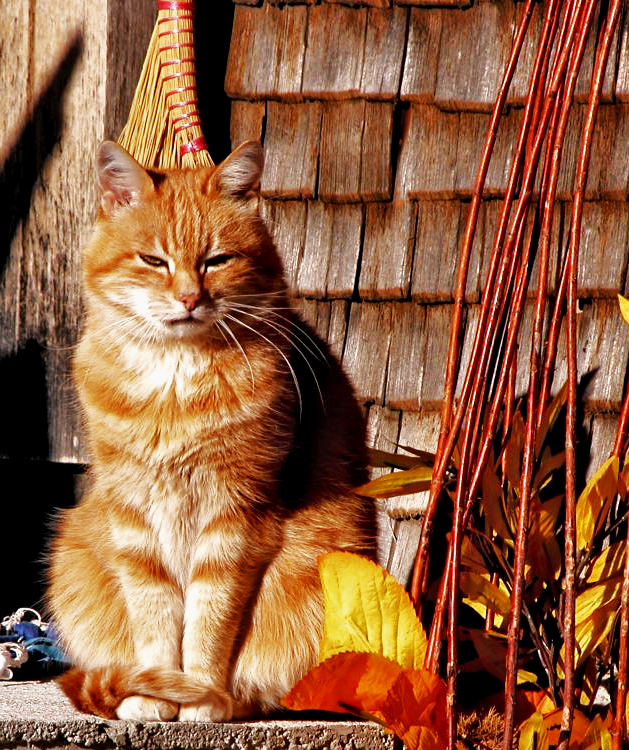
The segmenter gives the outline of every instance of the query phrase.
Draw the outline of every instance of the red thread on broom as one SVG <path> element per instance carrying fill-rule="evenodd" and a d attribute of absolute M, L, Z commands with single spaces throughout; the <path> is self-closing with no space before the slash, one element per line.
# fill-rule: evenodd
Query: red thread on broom
<path fill-rule="evenodd" d="M 200 136 L 195 139 L 187 143 L 180 146 L 180 154 L 183 158 L 183 156 L 188 153 L 193 153 L 201 151 L 207 150 L 207 145 L 204 136 Z"/>

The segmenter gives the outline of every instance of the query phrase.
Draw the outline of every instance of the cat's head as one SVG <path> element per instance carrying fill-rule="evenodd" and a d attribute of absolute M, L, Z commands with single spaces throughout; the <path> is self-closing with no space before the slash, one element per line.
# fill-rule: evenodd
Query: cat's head
<path fill-rule="evenodd" d="M 153 340 L 181 340 L 214 337 L 220 333 L 217 322 L 235 310 L 234 305 L 273 305 L 274 296 L 285 291 L 280 260 L 258 211 L 257 198 L 263 164 L 262 146 L 252 141 L 243 144 L 218 166 L 204 169 L 156 171 L 146 170 L 115 142 L 105 142 L 99 148 L 97 162 L 98 177 L 101 193 L 101 207 L 93 238 L 85 249 L 84 276 L 87 304 L 92 313 L 106 317 L 126 321 L 126 330 Z"/>

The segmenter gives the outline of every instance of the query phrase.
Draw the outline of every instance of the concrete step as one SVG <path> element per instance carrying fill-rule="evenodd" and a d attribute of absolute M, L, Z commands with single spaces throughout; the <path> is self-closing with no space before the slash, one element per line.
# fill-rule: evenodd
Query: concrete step
<path fill-rule="evenodd" d="M 374 723 L 358 721 L 272 720 L 215 724 L 203 722 L 196 723 L 142 723 L 123 721 L 109 721 L 79 713 L 72 706 L 54 682 L 0 682 L 0 748 L 60 750 L 71 747 L 104 750 L 108 748 L 123 748 L 127 750 L 218 750 L 222 748 L 233 750 L 394 750 L 402 745 Z"/>

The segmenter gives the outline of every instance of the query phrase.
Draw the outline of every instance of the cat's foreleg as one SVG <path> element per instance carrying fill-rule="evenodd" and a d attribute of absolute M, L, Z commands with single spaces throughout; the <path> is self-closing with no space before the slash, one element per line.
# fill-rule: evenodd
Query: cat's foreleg
<path fill-rule="evenodd" d="M 229 688 L 235 639 L 240 630 L 243 614 L 257 579 L 255 560 L 242 554 L 247 547 L 244 531 L 206 529 L 200 538 L 185 599 L 184 630 L 182 643 L 183 671 L 215 689 L 215 698 L 200 705 L 181 706 L 179 720 L 225 721 L 232 718 L 234 706 Z"/>
<path fill-rule="evenodd" d="M 118 551 L 117 560 L 117 574 L 127 607 L 135 655 L 135 662 L 141 667 L 162 667 L 166 669 L 181 669 L 181 645 L 183 614 L 183 601 L 182 594 L 157 557 L 145 556 L 139 553 Z M 178 714 L 179 706 L 175 703 L 139 695 L 125 698 L 117 709 L 117 716 L 122 719 L 145 720 L 170 720 Z"/>

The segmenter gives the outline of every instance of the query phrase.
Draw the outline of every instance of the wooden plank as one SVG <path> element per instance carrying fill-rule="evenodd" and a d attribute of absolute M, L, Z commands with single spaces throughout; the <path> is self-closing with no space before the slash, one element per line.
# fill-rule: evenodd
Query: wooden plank
<path fill-rule="evenodd" d="M 120 134 L 127 120 L 130 108 L 156 19 L 156 4 L 151 0 L 139 0 L 133 3 L 128 3 L 121 0 L 108 0 L 109 11 L 107 17 L 107 42 L 105 119 L 105 136 L 115 140 Z"/>
<path fill-rule="evenodd" d="M 423 103 L 433 102 L 436 82 L 443 17 L 443 11 L 436 9 L 426 9 L 412 8 L 410 12 L 408 41 L 400 93 L 402 99 Z"/>
<path fill-rule="evenodd" d="M 469 8 L 472 4 L 473 0 L 393 0 L 398 5 L 405 6 L 423 6 L 447 8 Z"/>
<path fill-rule="evenodd" d="M 445 364 L 447 360 L 447 355 L 452 305 L 427 305 L 426 326 L 426 345 L 424 375 L 422 380 L 420 402 L 422 409 L 427 410 L 432 410 L 440 408 L 443 396 L 443 391 L 445 380 Z"/>
<path fill-rule="evenodd" d="M 362 94 L 371 98 L 393 99 L 397 96 L 406 37 L 407 11 L 401 8 L 388 8 L 388 0 L 371 0 L 371 4 L 381 6 L 370 8 L 368 13 L 363 66 L 360 87 Z"/>
<path fill-rule="evenodd" d="M 465 309 L 463 342 L 462 342 L 457 381 L 455 391 L 457 397 L 460 395 L 470 362 L 474 340 L 478 326 L 480 307 L 478 304 L 468 305 Z"/>
<path fill-rule="evenodd" d="M 614 200 L 626 200 L 629 190 L 629 161 L 626 157 L 626 146 L 629 141 L 629 105 L 602 105 L 599 109 L 592 148 L 591 161 L 585 197 L 594 199 L 599 198 Z"/>
<path fill-rule="evenodd" d="M 530 83 L 530 79 L 539 45 L 546 7 L 541 3 L 536 3 L 534 7 L 533 12 L 520 54 L 517 66 L 508 92 L 507 99 L 507 104 L 523 105 L 527 97 Z M 524 7 L 523 3 L 517 2 L 515 13 L 515 27 L 519 26 Z"/>
<path fill-rule="evenodd" d="M 610 455 L 615 439 L 619 414 L 615 413 L 611 414 L 595 412 L 586 414 L 586 421 L 590 422 L 588 433 L 589 443 L 587 451 L 583 452 L 587 467 L 583 478 L 585 482 L 589 481 L 599 467 Z"/>
<path fill-rule="evenodd" d="M 415 206 L 411 202 L 395 201 L 391 203 L 375 203 L 367 205 L 365 223 L 365 231 L 359 283 L 359 293 L 362 299 L 384 299 L 407 298 L 409 291 L 413 247 L 415 232 Z"/>
<path fill-rule="evenodd" d="M 388 8 L 391 4 L 391 0 L 360 0 L 360 5 L 365 6 L 369 6 L 377 8 Z M 323 0 L 323 2 L 350 5 L 355 7 L 358 4 L 353 0 Z"/>
<path fill-rule="evenodd" d="M 584 393 L 584 399 L 588 407 L 593 410 L 610 410 L 619 411 L 623 395 L 623 388 L 629 356 L 629 339 L 626 326 L 618 310 L 617 300 L 594 299 L 591 303 L 582 303 L 582 308 L 577 317 L 577 332 L 578 374 L 580 379 L 587 377 L 587 386 Z M 566 365 L 565 360 L 562 356 L 558 361 L 553 387 L 555 392 L 566 382 Z M 563 326 L 559 342 L 559 352 L 565 352 L 565 326 Z"/>
<path fill-rule="evenodd" d="M 266 162 L 262 178 L 261 190 L 264 197 L 299 198 L 314 198 L 317 172 L 317 162 L 321 124 L 321 107 L 319 103 L 303 103 L 299 104 L 268 102 L 266 130 L 264 143 Z"/>
<path fill-rule="evenodd" d="M 464 112 L 460 116 L 460 127 L 457 155 L 455 189 L 458 196 L 470 197 L 473 191 L 488 127 L 490 115 Z M 504 195 L 512 162 L 512 152 L 516 145 L 522 117 L 522 110 L 512 109 L 501 119 L 496 140 L 485 183 L 484 196 L 494 197 Z"/>
<path fill-rule="evenodd" d="M 326 280 L 330 253 L 332 245 L 332 227 L 333 219 L 331 207 L 327 204 L 317 201 L 308 203 L 308 208 L 306 228 L 306 238 L 297 276 L 297 289 L 299 294 L 309 297 L 321 298 L 325 297 Z"/>
<path fill-rule="evenodd" d="M 628 263 L 629 247 L 629 207 L 627 203 L 616 201 L 601 201 L 584 203 L 578 270 L 578 295 L 583 296 L 610 296 L 615 297 L 617 293 L 623 291 L 625 275 Z M 569 226 L 570 206 L 566 205 L 566 226 Z"/>
<path fill-rule="evenodd" d="M 301 257 L 304 250 L 306 223 L 306 203 L 301 201 L 276 201 L 262 200 L 261 205 L 261 213 L 273 238 L 284 266 L 285 277 L 290 288 L 294 291 L 297 285 L 297 274 Z"/>
<path fill-rule="evenodd" d="M 346 343 L 343 355 L 343 363 L 347 372 L 355 386 L 359 400 L 364 403 L 372 403 L 382 404 L 384 399 L 385 380 L 391 337 L 391 305 L 387 303 L 370 303 L 364 302 L 351 304 Z"/>
<path fill-rule="evenodd" d="M 240 144 L 247 140 L 262 141 L 263 123 L 266 111 L 266 106 L 264 102 L 252 102 L 235 100 L 231 102 L 230 137 L 232 149 L 236 148 Z"/>
<path fill-rule="evenodd" d="M 459 235 L 463 232 L 467 209 L 458 201 L 419 201 L 418 206 L 418 214 L 411 287 L 411 295 L 413 299 L 428 302 L 451 300 L 455 289 L 459 262 L 461 240 Z M 482 242 L 478 241 L 474 243 L 468 271 L 466 290 L 466 300 L 471 301 L 477 300 L 481 259 Z M 482 217 L 481 215 L 477 232 L 477 238 L 482 238 Z"/>
<path fill-rule="evenodd" d="M 425 364 L 426 338 L 426 307 L 410 302 L 394 303 L 392 310 L 392 324 L 393 332 L 390 349 L 386 388 L 386 404 L 391 408 L 417 410 L 420 405 L 420 400 Z"/>
<path fill-rule="evenodd" d="M 334 4 L 324 4 L 308 8 L 308 31 L 303 74 L 302 91 L 306 97 L 331 98 L 345 98 L 358 95 L 361 88 L 367 15 L 367 8 L 356 9 Z"/>
<path fill-rule="evenodd" d="M 401 198 L 454 198 L 459 122 L 459 115 L 440 111 L 435 107 L 413 103 L 404 115 L 402 142 L 396 179 L 395 196 Z"/>
<path fill-rule="evenodd" d="M 577 156 L 582 129 L 584 109 L 583 105 L 572 105 L 563 146 L 561 164 L 557 189 L 557 197 L 561 200 L 567 200 L 571 198 L 574 187 L 574 180 Z M 596 153 L 593 145 L 590 170 L 596 165 Z M 599 113 L 607 107 L 600 107 Z M 538 179 L 536 187 L 540 184 Z"/>
<path fill-rule="evenodd" d="M 491 111 L 509 54 L 514 16 L 514 4 L 510 0 L 476 3 L 465 13 L 444 13 L 435 90 L 435 103 L 445 108 L 456 109 Z"/>
<path fill-rule="evenodd" d="M 407 588 L 409 584 L 414 560 L 421 531 L 422 521 L 417 519 L 399 520 L 394 526 L 395 545 L 390 554 L 387 568 L 393 577 L 402 585 Z"/>
<path fill-rule="evenodd" d="M 303 6 L 280 8 L 267 4 L 260 8 L 237 6 L 234 13 L 234 20 L 225 81 L 225 90 L 229 97 L 247 99 L 273 98 L 300 99 L 305 50 L 305 38 L 307 23 L 307 9 Z"/>
<path fill-rule="evenodd" d="M 326 201 L 356 202 L 360 200 L 361 160 L 362 137 L 365 114 L 365 103 L 362 99 L 343 102 L 329 102 L 324 104 L 321 131 L 319 178 L 319 196 Z"/>
<path fill-rule="evenodd" d="M 564 243 L 562 229 L 563 229 L 562 210 L 563 207 L 561 203 L 556 203 L 554 211 L 553 218 L 549 251 L 550 252 L 548 278 L 548 293 L 553 295 L 556 291 L 561 269 L 559 261 L 560 249 Z M 536 296 L 539 279 L 539 256 L 537 256 L 534 261 L 533 267 L 531 272 L 528 291 L 528 295 L 532 297 Z M 525 243 L 529 242 L 531 238 L 533 226 L 533 211 L 537 206 L 534 204 L 526 227 L 524 239 Z"/>

